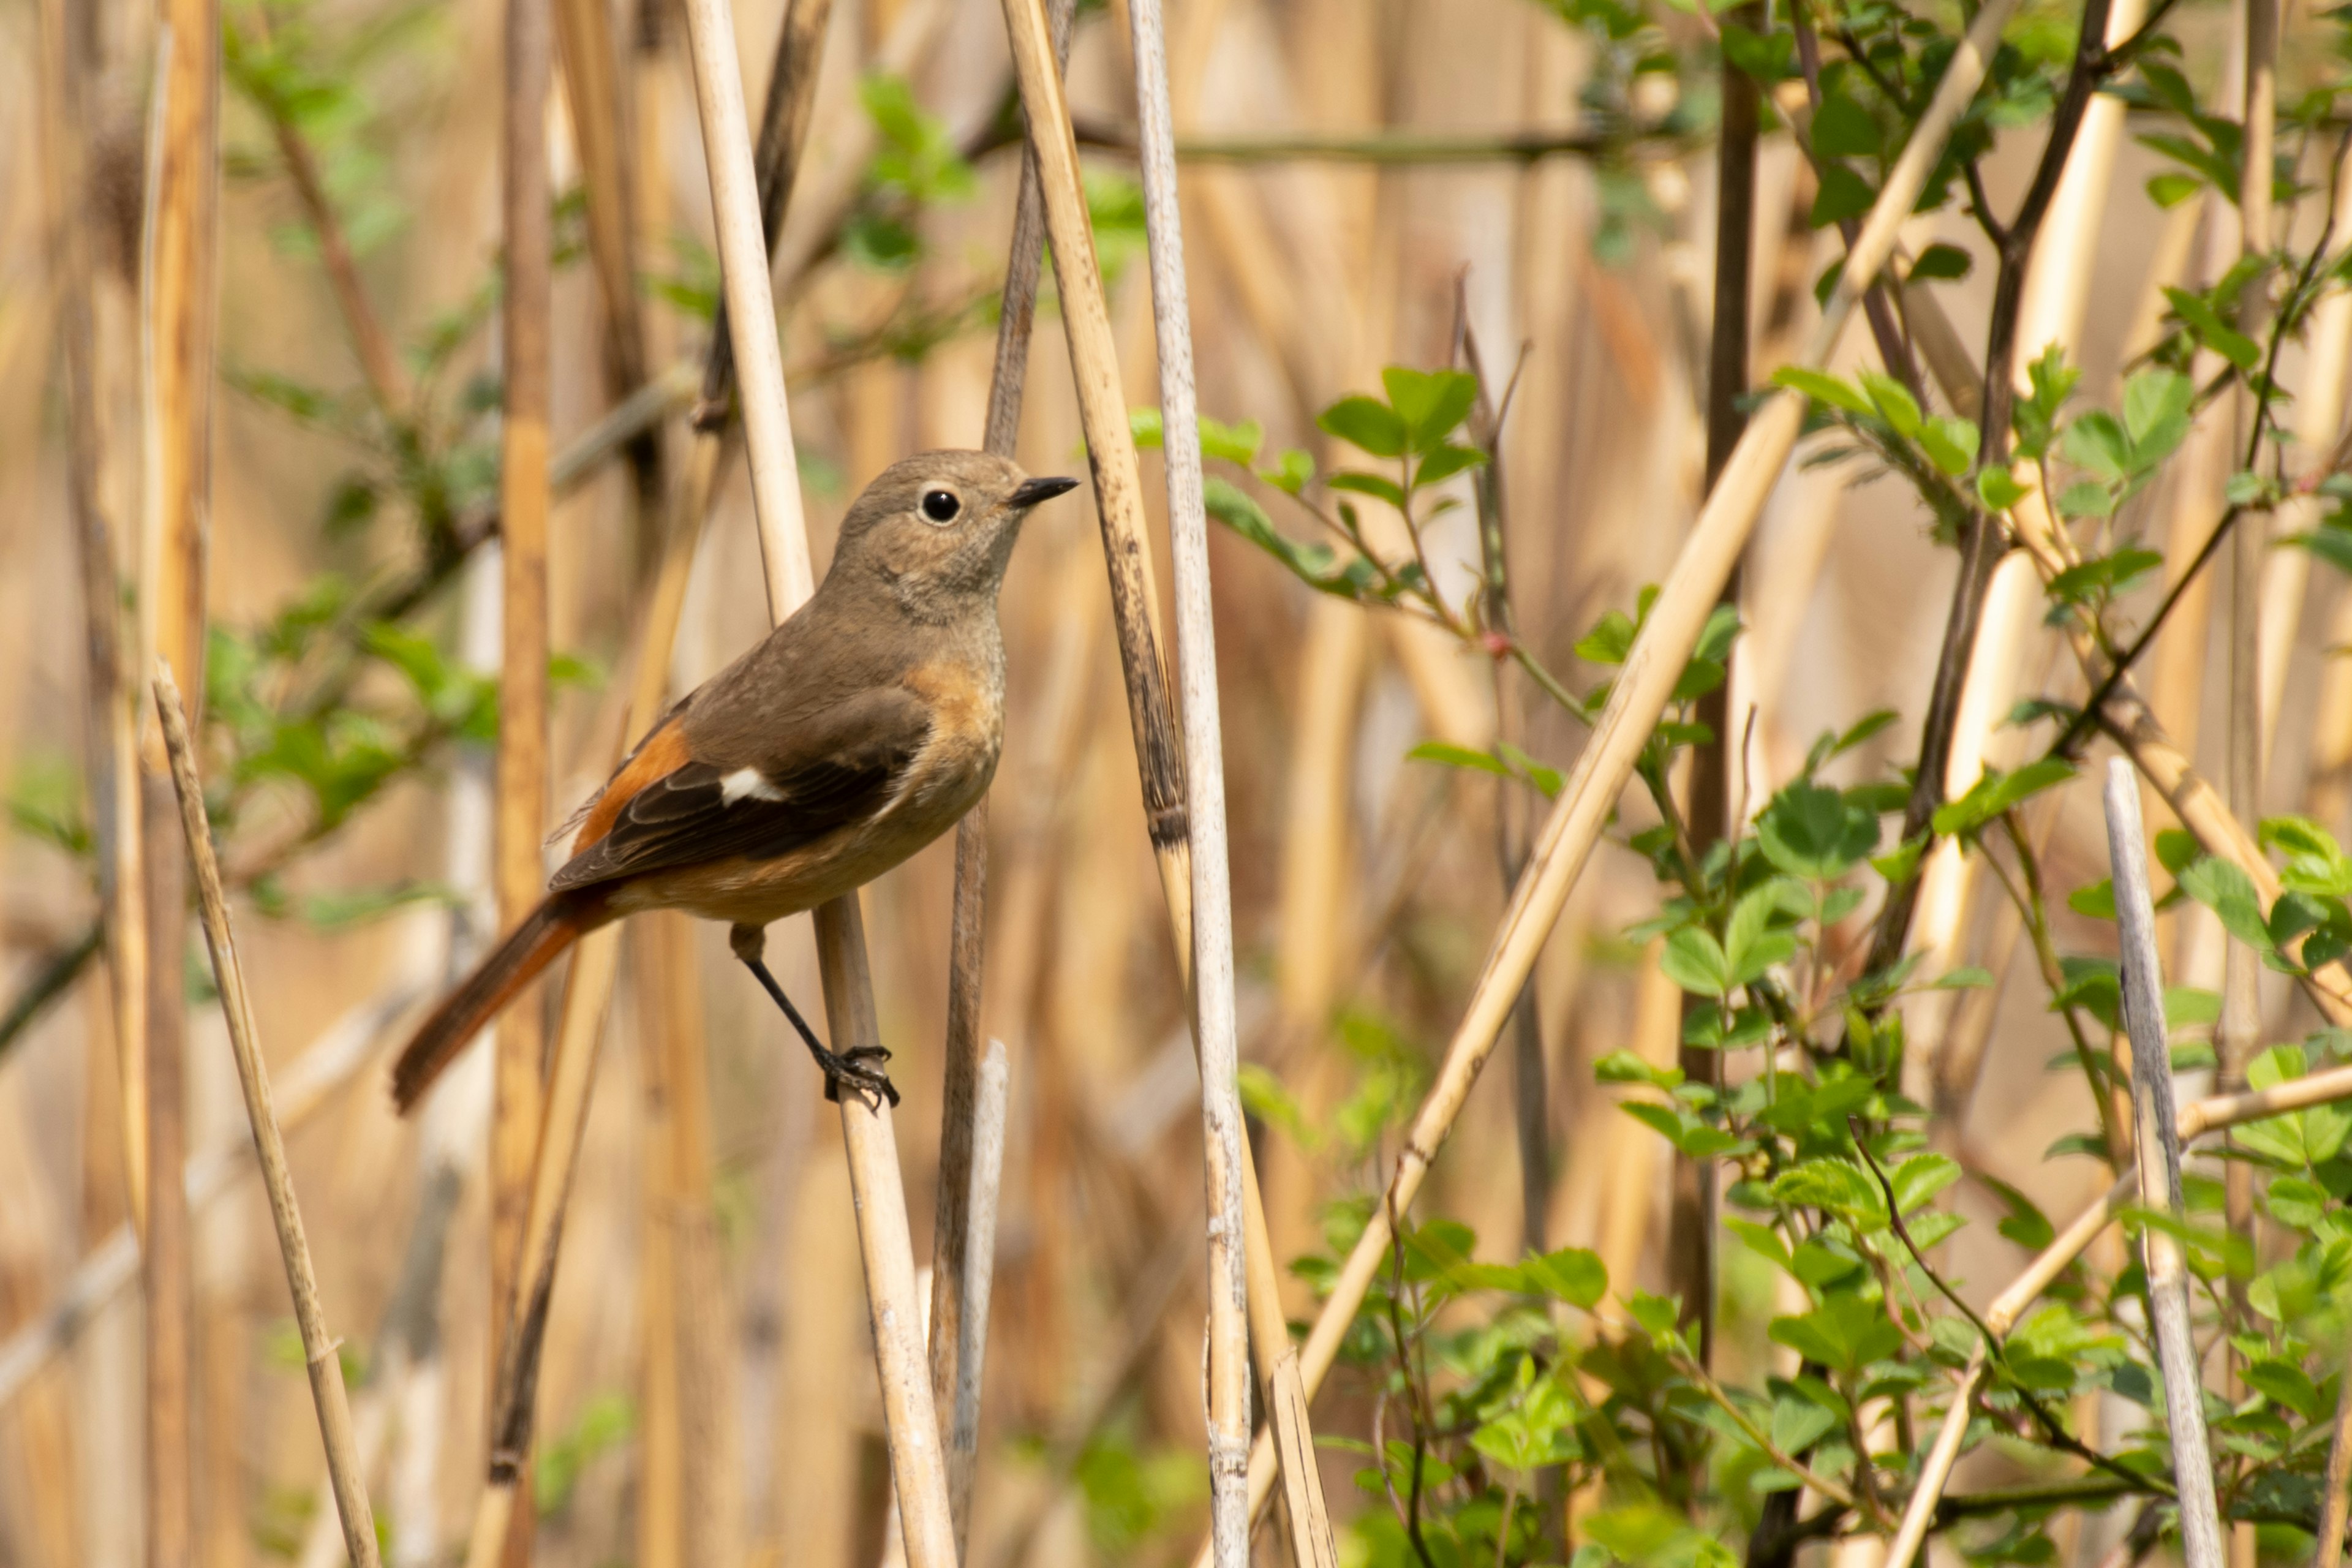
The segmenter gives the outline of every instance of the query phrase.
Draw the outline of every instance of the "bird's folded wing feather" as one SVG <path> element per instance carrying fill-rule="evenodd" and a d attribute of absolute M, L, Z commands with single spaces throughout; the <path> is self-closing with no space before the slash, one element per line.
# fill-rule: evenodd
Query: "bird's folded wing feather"
<path fill-rule="evenodd" d="M 752 757 L 692 758 L 649 782 L 638 783 L 625 768 L 610 788 L 634 790 L 611 816 L 611 827 L 592 844 L 582 846 L 550 882 L 557 892 L 644 873 L 734 858 L 773 858 L 833 833 L 873 820 L 894 802 L 932 730 L 928 705 L 901 687 L 874 689 L 793 723 Z"/>

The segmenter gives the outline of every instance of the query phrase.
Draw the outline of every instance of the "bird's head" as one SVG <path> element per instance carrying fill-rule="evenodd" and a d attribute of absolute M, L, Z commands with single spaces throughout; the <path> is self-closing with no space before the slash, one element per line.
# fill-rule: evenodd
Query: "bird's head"
<path fill-rule="evenodd" d="M 946 621 L 992 605 L 1024 519 L 1034 506 L 1074 489 L 1077 481 L 1065 478 L 1033 479 L 1011 460 L 977 451 L 940 450 L 916 455 L 891 465 L 857 497 L 845 518 L 831 575 L 851 573 L 886 589 L 909 615 L 925 621 Z"/>

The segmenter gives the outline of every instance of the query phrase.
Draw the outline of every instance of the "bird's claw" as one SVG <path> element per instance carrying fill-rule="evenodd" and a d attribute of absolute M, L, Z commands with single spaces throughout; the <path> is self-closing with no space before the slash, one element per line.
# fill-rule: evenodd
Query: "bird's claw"
<path fill-rule="evenodd" d="M 879 1099 L 886 1099 L 894 1107 L 900 1103 L 900 1096 L 883 1068 L 867 1063 L 887 1061 L 890 1051 L 878 1046 L 862 1046 L 841 1054 L 824 1049 L 817 1053 L 819 1064 L 826 1075 L 825 1099 L 837 1104 L 845 1083 L 871 1109 L 879 1109 Z"/>

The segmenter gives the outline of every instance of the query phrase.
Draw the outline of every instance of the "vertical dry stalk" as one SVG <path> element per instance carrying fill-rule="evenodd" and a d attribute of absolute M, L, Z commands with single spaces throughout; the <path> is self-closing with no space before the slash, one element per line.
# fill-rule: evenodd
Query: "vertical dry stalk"
<path fill-rule="evenodd" d="M 2226 800 L 2241 826 L 2252 832 L 2259 821 L 2263 763 L 2261 665 L 2262 575 L 2267 532 L 2259 516 L 2240 518 L 2231 539 L 2228 631 Z M 2273 240 L 2271 174 L 2274 142 L 2275 67 L 2279 12 L 2277 0 L 2245 0 L 2245 128 L 2241 184 L 2241 256 L 2267 256 Z M 2221 1012 L 2215 1037 L 2218 1088 L 2226 1092 L 2244 1088 L 2248 1066 L 2261 1047 L 2262 1020 L 2258 957 L 2248 944 L 2231 936 L 2224 948 Z M 2231 1160 L 2224 1166 L 2226 1223 L 2232 1233 L 2252 1241 L 2255 1226 L 2253 1170 L 2244 1160 Z M 2255 1525 L 2244 1521 L 2231 1527 L 2227 1554 L 2231 1568 L 2255 1568 Z M 2268 328 L 2265 290 L 2250 286 L 2241 300 L 2241 329 L 2261 336 Z M 2228 1293 L 2237 1323 L 2247 1321 L 2247 1282 L 2232 1278 Z M 2242 1357 L 2233 1348 L 2226 1359 L 2230 1396 L 2242 1397 Z M 2148 1232 L 2150 1300 L 2158 1289 L 2155 1232 Z M 2237 396 L 2242 428 L 2252 417 L 2252 399 L 2242 389 Z M 2135 1030 L 2136 1079 L 2147 1069 Z M 2144 1147 L 2139 1158 L 2144 1178 L 2148 1160 Z M 2177 1243 L 2168 1236 L 2161 1244 L 2177 1250 Z"/>
<path fill-rule="evenodd" d="M 524 1178 L 520 1258 L 523 1266 L 502 1292 L 494 1279 L 494 1308 L 516 1334 L 516 1352 L 497 1352 L 493 1363 L 493 1438 L 489 1481 L 477 1506 L 467 1562 L 487 1568 L 514 1514 L 521 1458 L 533 1417 L 537 1360 L 561 1236 L 562 1216 L 584 1123 L 596 1048 L 614 970 L 614 930 L 583 939 L 567 979 L 549 1083 L 544 1140 L 536 1123 Z M 640 734 L 657 719 L 694 554 L 729 444 L 723 419 L 706 425 L 693 447 L 678 508 L 671 517 L 649 602 L 626 733 Z M 795 107 L 791 95 L 813 93 L 814 74 L 781 59 L 769 89 L 769 119 L 782 124 L 806 126 L 805 104 Z M 722 16 L 724 57 L 712 69 L 732 98 L 737 141 L 741 141 L 742 109 L 730 22 Z M 751 184 L 768 186 L 781 208 L 797 147 L 787 139 L 773 148 L 775 165 L 751 177 Z M 748 231 L 760 260 L 751 269 L 761 298 L 751 321 L 772 321 L 764 244 L 756 223 Z M 706 390 L 715 384 L 724 399 L 727 364 L 714 348 L 706 359 Z M 706 29 L 695 34 L 698 82 L 704 80 Z M 805 597 L 809 574 L 803 538 L 797 564 L 801 596 Z M 722 238 L 740 244 L 746 226 L 722 226 Z M 782 384 L 772 329 L 763 336 Z M 800 42 L 812 54 L 821 46 L 821 35 Z M 781 466 L 789 474 L 793 461 L 787 450 Z M 769 586 L 775 592 L 777 567 L 772 563 Z M 800 36 L 787 26 L 785 47 Z M 765 472 L 779 467 L 771 450 Z M 797 489 L 789 497 L 796 516 Z M 755 455 L 755 480 L 763 470 Z"/>
<path fill-rule="evenodd" d="M 1041 0 L 1005 0 L 1006 25 L 1040 174 L 1067 338 L 1111 579 L 1111 595 L 1150 830 L 1187 990 L 1193 981 L 1192 873 L 1180 736 L 1174 725 L 1160 655 L 1149 547 L 1144 539 L 1139 467 L 1125 409 L 1108 310 L 1078 174 L 1074 135 Z M 1269 1346 L 1287 1337 L 1277 1298 L 1247 1287 L 1252 1273 L 1242 1261 L 1247 1318 Z M 1238 1174 L 1244 1226 L 1264 1231 L 1264 1213 L 1247 1143 L 1241 1142 Z M 1213 1467 L 1213 1507 L 1223 1540 L 1246 1553 L 1246 1523 L 1236 1532 L 1228 1523 L 1227 1486 Z M 1213 1431 L 1233 1419 L 1213 1391 L 1238 1387 L 1245 1409 L 1247 1375 L 1244 1371 L 1224 1383 L 1213 1357 Z M 1248 1330 L 1212 1323 L 1219 1343 L 1234 1343 Z M 1304 1395 L 1290 1407 L 1303 1415 Z"/>
<path fill-rule="evenodd" d="M 86 209 L 89 67 L 65 0 L 42 0 L 40 15 L 44 197 L 63 353 L 68 448 L 68 500 L 73 521 L 84 620 L 84 754 L 97 846 L 97 863 L 120 1105 L 117 1109 L 122 1178 L 133 1215 L 142 1225 L 144 1217 L 143 1010 L 145 939 L 135 721 L 125 679 L 121 574 L 116 535 L 99 496 L 104 455 L 98 413 L 98 349 Z M 94 1095 L 91 1112 L 103 1112 Z"/>
<path fill-rule="evenodd" d="M 730 14 L 722 0 L 688 0 L 689 38 L 743 413 L 772 620 L 781 623 L 811 595 L 814 585 L 799 495 L 753 159 L 741 97 Z M 954 1568 L 956 1551 L 945 1468 L 924 1350 L 922 1322 L 889 1106 L 847 1093 L 839 1107 L 852 1177 L 889 1451 L 908 1561 L 912 1568 Z M 854 893 L 816 910 L 819 953 L 835 1049 L 877 1043 L 862 927 Z"/>
<path fill-rule="evenodd" d="M 1309 1394 L 1319 1386 L 1391 1243 L 1390 1216 L 1408 1211 L 1438 1146 L 1448 1134 L 1580 872 L 1597 841 L 1797 438 L 1804 400 L 1784 389 L 1760 404 L 1704 507 L 1559 795 L 1496 936 L 1433 1085 L 1416 1114 L 1383 1196 L 1337 1278 L 1301 1355 L 1302 1373 Z M 1958 117 L 1976 91 L 2015 0 L 1992 0 L 1979 11 L 1861 230 L 1801 362 L 1817 365 L 1837 346 L 1856 301 L 1891 256 L 1897 228 L 1919 193 Z M 1252 1457 L 1250 1485 L 1254 1510 L 1272 1489 L 1274 1456 L 1263 1435 Z"/>
<path fill-rule="evenodd" d="M 1163 418 L 1166 486 L 1178 624 L 1178 652 L 1191 853 L 1192 1006 L 1202 1087 L 1210 1308 L 1209 1409 L 1213 1526 L 1218 1562 L 1240 1568 L 1249 1558 L 1247 1487 L 1251 1381 L 1246 1249 L 1241 1172 L 1244 1134 L 1239 1094 L 1231 900 L 1225 822 L 1223 763 L 1196 395 L 1164 32 L 1159 0 L 1130 0 L 1139 143 Z M 1314 1473 L 1311 1437 L 1293 1429 L 1281 1433 L 1295 1495 L 1307 1504 L 1293 1511 L 1294 1553 L 1304 1568 L 1335 1561 Z M 1267 1369 L 1296 1372 L 1286 1329 Z M 1304 1397 L 1276 1406 L 1280 1426 L 1293 1426 L 1305 1411 Z M 1257 1226 L 1267 1265 L 1274 1259 Z"/>
<path fill-rule="evenodd" d="M 237 953 L 184 710 L 167 664 L 158 669 L 153 690 L 199 898 L 200 911 L 292 1300 L 347 1552 L 355 1568 L 376 1568 L 377 1548 L 373 1521 L 357 1452 L 337 1346 L 327 1331 L 312 1263 L 258 1043 L 250 998 Z"/>
<path fill-rule="evenodd" d="M 217 246 L 219 18 L 213 0 L 168 0 L 151 158 L 144 321 L 149 462 L 142 581 L 145 647 L 202 683 Z M 145 910 L 144 1081 L 148 1561 L 152 1568 L 184 1568 L 193 1558 L 192 1278 L 188 1211 L 180 1174 L 185 1153 L 184 959 L 186 935 L 184 868 L 178 856 L 143 854 Z M 143 757 L 140 790 L 142 842 L 154 845 L 176 829 L 176 816 L 160 749 Z"/>
<path fill-rule="evenodd" d="M 528 916 L 542 894 L 541 848 L 549 789 L 547 716 L 549 640 L 547 562 L 551 236 L 545 110 L 551 72 L 549 0 L 507 0 L 502 172 L 505 264 L 501 349 L 504 385 L 500 485 L 503 610 L 494 836 L 494 887 L 501 928 L 511 929 Z M 533 986 L 497 1023 L 489 1163 L 491 1324 L 488 1341 L 493 1394 L 510 1351 L 513 1320 L 508 1310 L 522 1286 L 525 1236 L 545 1101 L 542 1077 L 545 1035 L 539 987 Z M 509 1565 L 529 1562 L 531 1510 L 525 1507 L 501 1536 Z M 493 1449 L 499 1437 L 493 1406 Z"/>
<path fill-rule="evenodd" d="M 589 249 L 605 313 L 608 352 L 616 392 L 625 395 L 645 381 L 647 374 L 644 321 L 638 300 L 634 255 L 635 195 L 625 83 L 604 0 L 557 0 L 553 20 L 572 128 L 584 178 Z"/>
<path fill-rule="evenodd" d="M 2139 1197 L 2144 1205 L 2180 1214 L 2180 1148 L 2164 1021 L 2162 984 L 2157 952 L 2137 783 L 2130 764 L 2119 757 L 2109 762 L 2105 795 L 2111 860 L 2122 951 L 2123 1012 L 2131 1036 Z M 2223 1559 L 2212 1468 L 2207 1443 L 2199 1363 L 2191 1334 L 2185 1265 L 2177 1237 L 2152 1224 L 2142 1230 L 2148 1305 L 2159 1354 L 2180 1513 L 2184 1556 L 2189 1568 L 2220 1568 Z"/>
<path fill-rule="evenodd" d="M 988 859 L 988 801 L 985 795 L 958 825 L 955 841 L 949 986 L 929 1310 L 929 1362 L 934 1401 L 940 1412 L 959 1556 L 968 1547 L 971 1496 L 975 1474 L 987 1323 L 988 1268 L 992 1258 L 995 1177 L 981 1181 L 982 1118 L 986 1114 L 981 1041 L 982 986 L 985 965 L 985 890 Z M 1003 285 L 983 445 L 993 455 L 1011 458 L 1015 448 L 1043 258 L 1045 219 L 1035 151 L 1025 146 Z M 1049 16 L 1057 68 L 1066 61 L 1076 0 L 1053 0 Z"/>

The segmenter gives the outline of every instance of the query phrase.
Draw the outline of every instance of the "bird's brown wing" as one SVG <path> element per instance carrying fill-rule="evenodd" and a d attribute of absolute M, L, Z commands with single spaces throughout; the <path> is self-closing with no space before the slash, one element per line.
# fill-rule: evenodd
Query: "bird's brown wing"
<path fill-rule="evenodd" d="M 878 816 L 893 801 L 932 730 L 929 706 L 901 687 L 871 689 L 796 722 L 756 760 L 694 758 L 682 732 L 658 752 L 685 759 L 657 777 L 631 779 L 635 765 L 616 775 L 612 791 L 628 790 L 623 801 L 606 796 L 590 816 L 611 824 L 593 842 L 580 846 L 550 883 L 558 892 L 635 875 L 739 857 L 769 859 Z M 649 742 L 640 755 L 658 751 Z"/>

